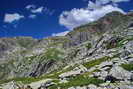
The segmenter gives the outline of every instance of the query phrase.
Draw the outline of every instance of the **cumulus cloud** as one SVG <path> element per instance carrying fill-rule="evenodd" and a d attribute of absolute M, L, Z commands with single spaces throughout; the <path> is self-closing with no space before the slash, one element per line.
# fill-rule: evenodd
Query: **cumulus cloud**
<path fill-rule="evenodd" d="M 94 2 L 93 2 L 90 0 L 86 0 L 84 1 L 88 1 L 88 6 L 84 8 L 80 8 L 80 9 L 75 8 L 70 11 L 63 11 L 59 17 L 59 24 L 66 27 L 66 28 L 71 29 L 72 29 L 83 24 L 84 24 L 95 21 L 102 17 L 108 13 L 115 11 L 120 11 L 118 12 L 124 13 L 124 11 L 120 8 L 118 7 L 118 3 L 121 2 L 126 2 L 131 0 L 97 0 Z"/>
<path fill-rule="evenodd" d="M 131 0 L 108 0 L 106 1 L 111 1 L 116 3 L 121 2 L 126 2 Z M 103 0 L 101 0 L 101 1 L 102 1 Z M 104 1 L 105 1 L 106 0 L 104 0 Z"/>
<path fill-rule="evenodd" d="M 42 6 L 38 7 L 35 5 L 27 5 L 25 8 L 30 11 L 30 12 L 35 14 L 39 13 L 43 13 L 46 12 L 44 13 L 48 14 L 51 13 L 49 14 L 53 13 L 53 9 L 52 12 L 49 8 Z"/>
<path fill-rule="evenodd" d="M 112 2 L 113 3 L 126 2 L 131 1 L 129 0 L 97 0 L 95 1 L 102 4 L 106 4 Z M 86 2 L 86 1 L 90 1 L 88 0 L 82 0 Z"/>
<path fill-rule="evenodd" d="M 65 36 L 68 32 L 69 34 L 69 31 L 66 31 L 58 33 L 53 33 L 52 36 Z"/>
<path fill-rule="evenodd" d="M 24 16 L 17 13 L 13 13 L 15 14 L 5 14 L 4 21 L 6 23 L 11 23 L 15 21 L 19 21 L 19 20 L 24 18 Z"/>
<path fill-rule="evenodd" d="M 102 17 L 108 13 L 115 11 L 122 12 L 120 13 L 125 13 L 122 9 L 118 7 L 118 3 L 121 2 L 126 2 L 131 0 L 97 0 L 94 2 L 90 1 L 92 0 L 82 0 L 86 2 L 87 1 L 88 1 L 88 6 L 84 8 L 78 8 L 80 9 L 75 8 L 70 11 L 63 11 L 59 17 L 59 24 L 63 26 L 64 26 L 70 30 L 68 31 L 67 31 L 59 33 L 53 33 L 52 36 L 63 36 L 67 34 L 68 32 L 74 28 L 84 24 L 92 22 L 97 20 Z"/>
<path fill-rule="evenodd" d="M 26 8 L 26 11 L 27 9 L 30 13 L 28 17 L 29 18 L 33 19 L 37 17 L 38 14 L 42 14 L 44 12 L 45 8 L 45 7 L 42 6 L 38 7 L 35 5 L 28 5 L 24 8 Z"/>
<path fill-rule="evenodd" d="M 24 8 L 26 8 L 26 11 L 27 9 L 30 13 L 28 17 L 33 19 L 34 18 L 38 16 L 38 14 L 47 15 L 53 15 L 54 12 L 55 11 L 43 6 L 39 6 L 39 7 L 35 5 L 28 5 Z"/>
<path fill-rule="evenodd" d="M 103 6 L 101 7 L 96 9 L 96 8 L 92 10 L 91 10 L 87 8 L 83 9 L 85 8 L 77 9 L 75 8 L 70 11 L 64 11 L 60 16 L 59 23 L 64 26 L 68 28 L 69 29 L 73 29 L 73 28 L 81 25 L 84 24 L 95 21 L 102 17 L 108 13 L 114 11 L 118 11 L 124 13 L 123 10 L 117 7 L 115 7 L 111 5 L 105 5 L 107 6 Z"/>
<path fill-rule="evenodd" d="M 42 6 L 38 7 L 35 5 L 27 5 L 25 8 L 32 13 L 36 14 L 37 13 L 42 13 L 44 9 L 44 7 Z"/>

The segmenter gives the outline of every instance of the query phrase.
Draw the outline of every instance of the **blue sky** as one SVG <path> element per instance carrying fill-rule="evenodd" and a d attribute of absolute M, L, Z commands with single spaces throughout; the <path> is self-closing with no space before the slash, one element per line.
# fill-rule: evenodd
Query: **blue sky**
<path fill-rule="evenodd" d="M 35 38 L 42 38 L 50 36 L 58 36 L 63 35 L 72 30 L 73 28 L 96 20 L 108 13 L 114 11 L 119 11 L 123 13 L 125 13 L 131 10 L 133 10 L 133 0 L 0 0 L 0 37 L 6 37 L 25 36 L 31 36 Z"/>

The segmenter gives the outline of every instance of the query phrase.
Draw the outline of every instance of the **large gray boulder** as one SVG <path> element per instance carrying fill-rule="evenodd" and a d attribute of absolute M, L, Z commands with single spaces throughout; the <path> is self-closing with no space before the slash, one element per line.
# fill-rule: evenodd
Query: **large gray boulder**
<path fill-rule="evenodd" d="M 117 66 L 114 66 L 110 71 L 110 73 L 109 74 L 118 79 L 123 80 L 127 80 L 131 78 L 132 73 L 130 73 L 130 72 L 125 70 L 121 67 Z"/>

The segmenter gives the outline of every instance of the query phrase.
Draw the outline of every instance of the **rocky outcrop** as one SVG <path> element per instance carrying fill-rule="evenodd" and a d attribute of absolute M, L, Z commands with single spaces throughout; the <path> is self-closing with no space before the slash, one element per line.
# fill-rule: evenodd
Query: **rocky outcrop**
<path fill-rule="evenodd" d="M 51 61 L 44 63 L 40 62 L 36 65 L 34 65 L 34 67 L 32 71 L 29 75 L 29 76 L 34 77 L 40 76 L 41 75 L 47 72 L 50 67 L 53 66 L 54 62 L 54 61 L 51 60 Z"/>

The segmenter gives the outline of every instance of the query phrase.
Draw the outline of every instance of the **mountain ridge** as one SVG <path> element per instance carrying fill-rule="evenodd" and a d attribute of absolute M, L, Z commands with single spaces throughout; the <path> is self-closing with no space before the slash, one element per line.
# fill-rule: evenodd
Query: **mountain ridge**
<path fill-rule="evenodd" d="M 13 80 L 28 84 L 34 89 L 35 85 L 31 82 L 36 82 L 43 79 L 49 79 L 50 77 L 53 81 L 49 83 L 56 83 L 49 86 L 48 89 L 58 89 L 59 86 L 62 89 L 79 89 L 77 88 L 72 88 L 70 87 L 84 85 L 84 87 L 90 87 L 89 84 L 94 84 L 92 89 L 103 89 L 101 88 L 97 88 L 96 84 L 107 83 L 103 80 L 109 80 L 110 82 L 115 81 L 115 78 L 121 81 L 121 79 L 130 80 L 132 75 L 131 71 L 126 71 L 130 68 L 128 64 L 130 64 L 132 71 L 132 67 L 130 63 L 132 60 L 132 49 L 133 31 L 132 27 L 133 21 L 133 14 L 129 13 L 125 15 L 121 13 L 117 12 L 113 12 L 106 15 L 97 21 L 81 26 L 76 28 L 65 36 L 53 37 L 45 38 L 40 40 L 27 37 L 2 38 L 0 38 L 0 68 L 3 70 L 0 70 L 0 79 L 3 81 L 0 81 L 1 84 L 9 82 Z M 84 78 L 80 83 L 78 80 L 78 78 Z M 71 84 L 68 83 L 64 84 L 65 81 L 70 81 Z M 38 87 L 43 87 L 39 82 Z M 83 77 L 86 76 L 90 80 L 85 80 L 87 79 Z M 6 89 L 6 85 L 1 88 Z M 125 74 L 122 77 L 121 72 Z M 53 78 L 54 78 L 58 81 L 55 82 Z M 125 72 L 126 73 L 130 76 L 126 76 Z M 42 82 L 41 84 L 48 84 Z M 45 85 L 44 89 L 47 89 Z M 117 67 L 119 70 L 116 71 Z M 74 74 L 76 77 L 73 78 Z M 102 72 L 103 74 L 105 76 L 102 76 Z M 85 89 L 81 87 L 80 89 Z M 120 72 L 120 76 L 118 76 Z M 127 81 L 130 82 L 132 81 Z M 14 89 L 16 88 L 11 88 Z M 109 88 L 104 88 L 107 89 Z"/>

